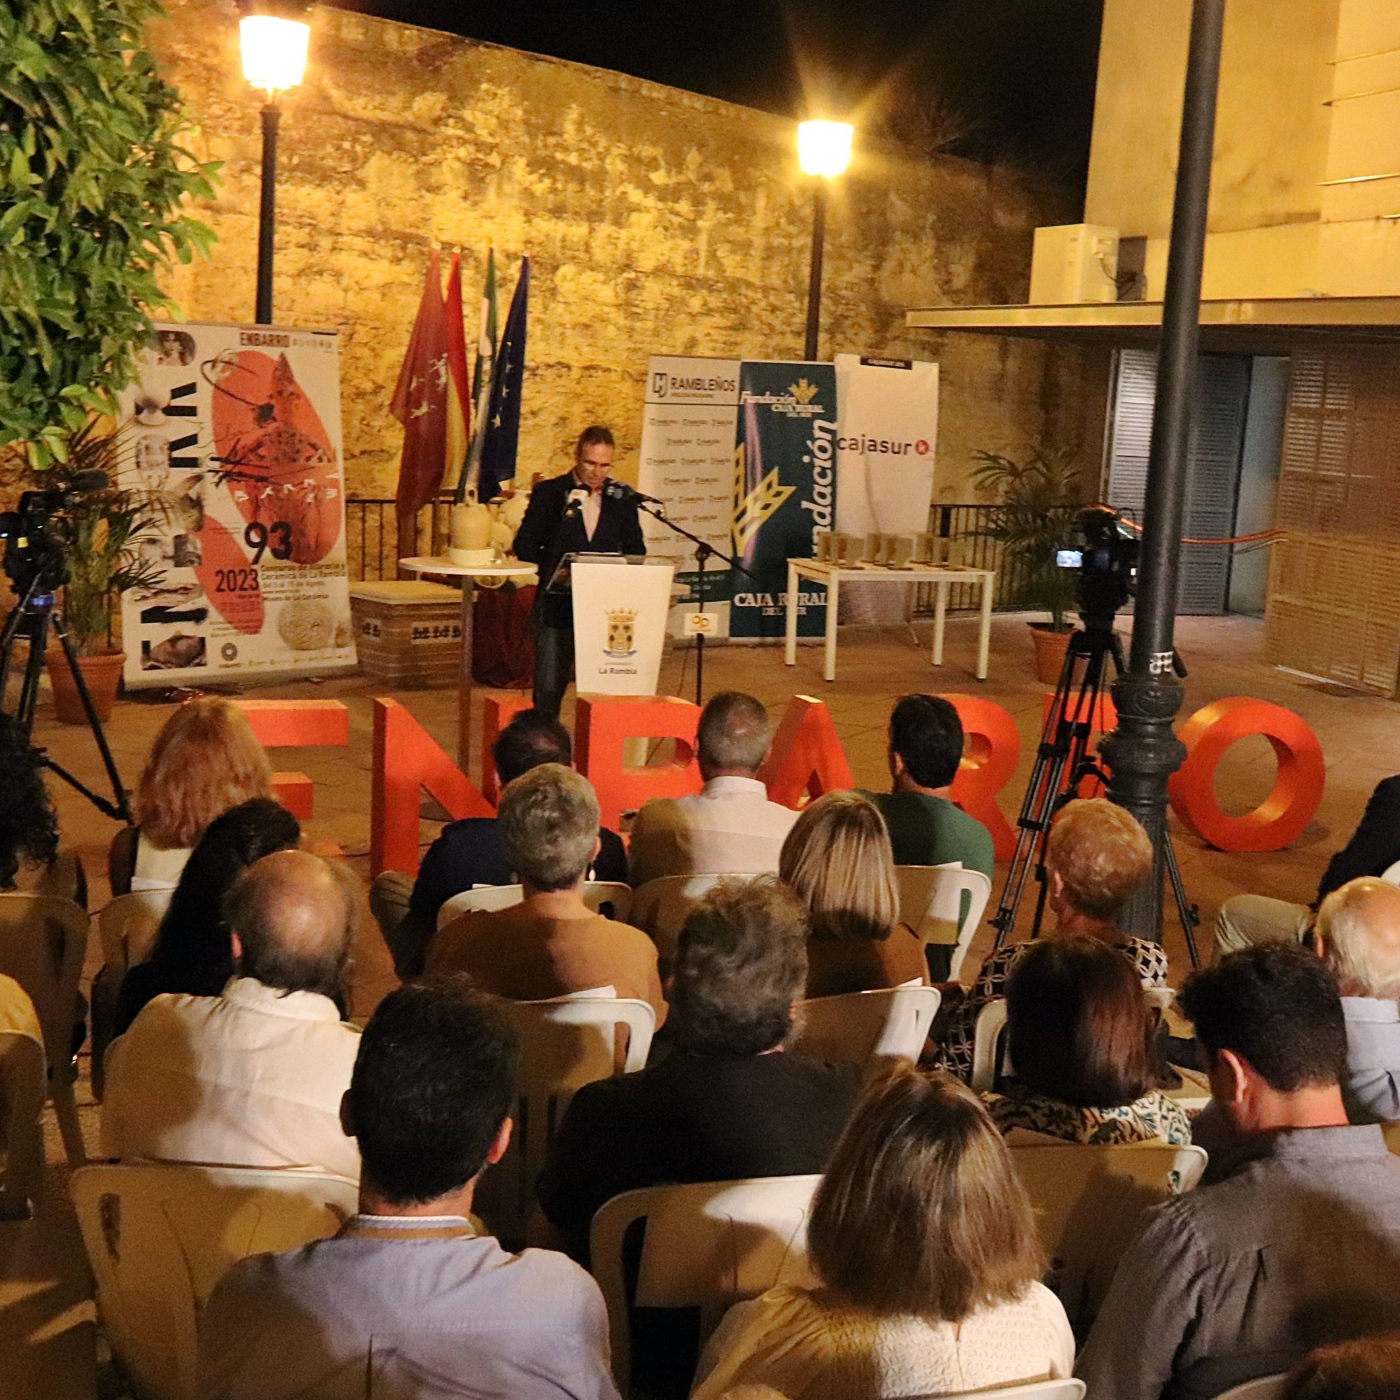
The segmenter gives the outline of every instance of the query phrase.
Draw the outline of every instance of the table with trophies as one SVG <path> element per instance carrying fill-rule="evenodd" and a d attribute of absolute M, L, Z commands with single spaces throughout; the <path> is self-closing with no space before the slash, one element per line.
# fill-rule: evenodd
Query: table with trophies
<path fill-rule="evenodd" d="M 954 556 L 953 542 L 932 534 L 848 536 L 833 532 L 819 537 L 817 557 L 788 559 L 785 643 L 785 664 L 795 666 L 799 604 L 799 582 L 803 579 L 827 585 L 824 680 L 834 682 L 836 674 L 836 651 L 840 587 L 842 583 L 936 584 L 932 665 L 942 666 L 948 594 L 953 584 L 971 584 L 980 588 L 980 621 L 976 678 L 987 679 L 995 569 L 966 567 Z"/>

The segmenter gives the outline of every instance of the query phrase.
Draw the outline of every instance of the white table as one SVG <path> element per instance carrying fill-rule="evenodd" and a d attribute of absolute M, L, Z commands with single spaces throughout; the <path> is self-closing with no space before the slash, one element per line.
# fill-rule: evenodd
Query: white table
<path fill-rule="evenodd" d="M 984 681 L 987 676 L 995 570 L 912 564 L 903 568 L 869 564 L 838 565 L 814 559 L 788 559 L 785 653 L 786 665 L 796 665 L 799 580 L 804 578 L 827 585 L 824 679 L 829 682 L 835 681 L 836 645 L 839 605 L 839 587 L 842 582 L 923 584 L 934 583 L 937 587 L 931 664 L 942 666 L 948 590 L 952 584 L 972 583 L 980 586 L 980 628 L 976 677 Z"/>
<path fill-rule="evenodd" d="M 399 567 L 417 574 L 432 574 L 462 578 L 461 661 L 459 676 L 459 716 L 458 765 L 464 774 L 468 771 L 468 764 L 473 687 L 472 664 L 474 626 L 474 604 L 477 580 L 488 578 L 508 578 L 522 584 L 537 581 L 537 567 L 511 559 L 485 566 L 464 566 L 456 564 L 446 557 L 419 556 L 399 559 Z"/>

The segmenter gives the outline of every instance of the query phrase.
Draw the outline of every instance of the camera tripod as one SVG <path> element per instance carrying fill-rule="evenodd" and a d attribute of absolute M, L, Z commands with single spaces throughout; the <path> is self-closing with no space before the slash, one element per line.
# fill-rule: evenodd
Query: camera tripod
<path fill-rule="evenodd" d="M 1032 938 L 1040 934 L 1048 892 L 1045 857 L 1050 826 L 1059 809 L 1076 796 L 1083 781 L 1093 777 L 1106 784 L 1108 776 L 1089 747 L 1095 720 L 1101 720 L 1108 660 L 1112 660 L 1114 677 L 1124 671 L 1124 658 L 1111 614 L 1106 621 L 1081 613 L 1084 625 L 1071 634 L 1062 670 L 1046 720 L 1018 820 L 1017 843 L 996 915 L 990 921 L 997 930 L 994 952 L 999 950 L 1014 927 L 1032 868 L 1039 884 L 1032 927 Z M 1198 908 L 1188 900 L 1169 830 L 1162 828 L 1165 863 L 1193 968 L 1200 965 L 1194 930 L 1200 919 Z M 1084 660 L 1083 674 L 1075 684 L 1076 664 Z M 1173 662 L 1179 676 L 1186 675 L 1179 658 Z"/>
<path fill-rule="evenodd" d="M 66 624 L 56 605 L 55 590 L 61 580 L 52 578 L 55 566 L 44 560 L 31 570 L 22 594 L 0 631 L 0 710 L 5 710 L 15 642 L 24 637 L 28 643 L 28 654 L 22 676 L 17 704 L 13 716 L 28 738 L 31 732 L 50 632 L 57 637 L 111 785 L 115 801 L 107 801 L 40 749 L 41 762 L 109 817 L 130 823 L 132 811 L 100 719 L 97 715 Z"/>

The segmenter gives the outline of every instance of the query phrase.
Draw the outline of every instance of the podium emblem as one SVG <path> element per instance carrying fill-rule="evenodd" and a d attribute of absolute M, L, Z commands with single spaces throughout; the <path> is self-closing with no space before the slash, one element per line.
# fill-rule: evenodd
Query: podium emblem
<path fill-rule="evenodd" d="M 628 659 L 636 654 L 635 637 L 635 624 L 637 613 L 635 609 L 615 609 L 607 611 L 607 643 L 604 654 L 613 659 Z"/>

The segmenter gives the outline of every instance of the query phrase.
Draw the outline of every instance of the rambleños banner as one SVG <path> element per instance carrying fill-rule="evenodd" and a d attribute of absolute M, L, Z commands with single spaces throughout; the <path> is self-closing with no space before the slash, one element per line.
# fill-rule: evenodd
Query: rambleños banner
<path fill-rule="evenodd" d="M 746 362 L 741 365 L 735 451 L 734 554 L 747 573 L 734 573 L 729 635 L 735 638 L 777 638 L 783 635 L 786 603 L 786 559 L 813 556 L 815 536 L 834 527 L 838 427 L 835 368 L 829 363 Z M 825 587 L 804 583 L 800 601 L 798 630 L 800 636 L 821 636 L 825 627 Z"/>

